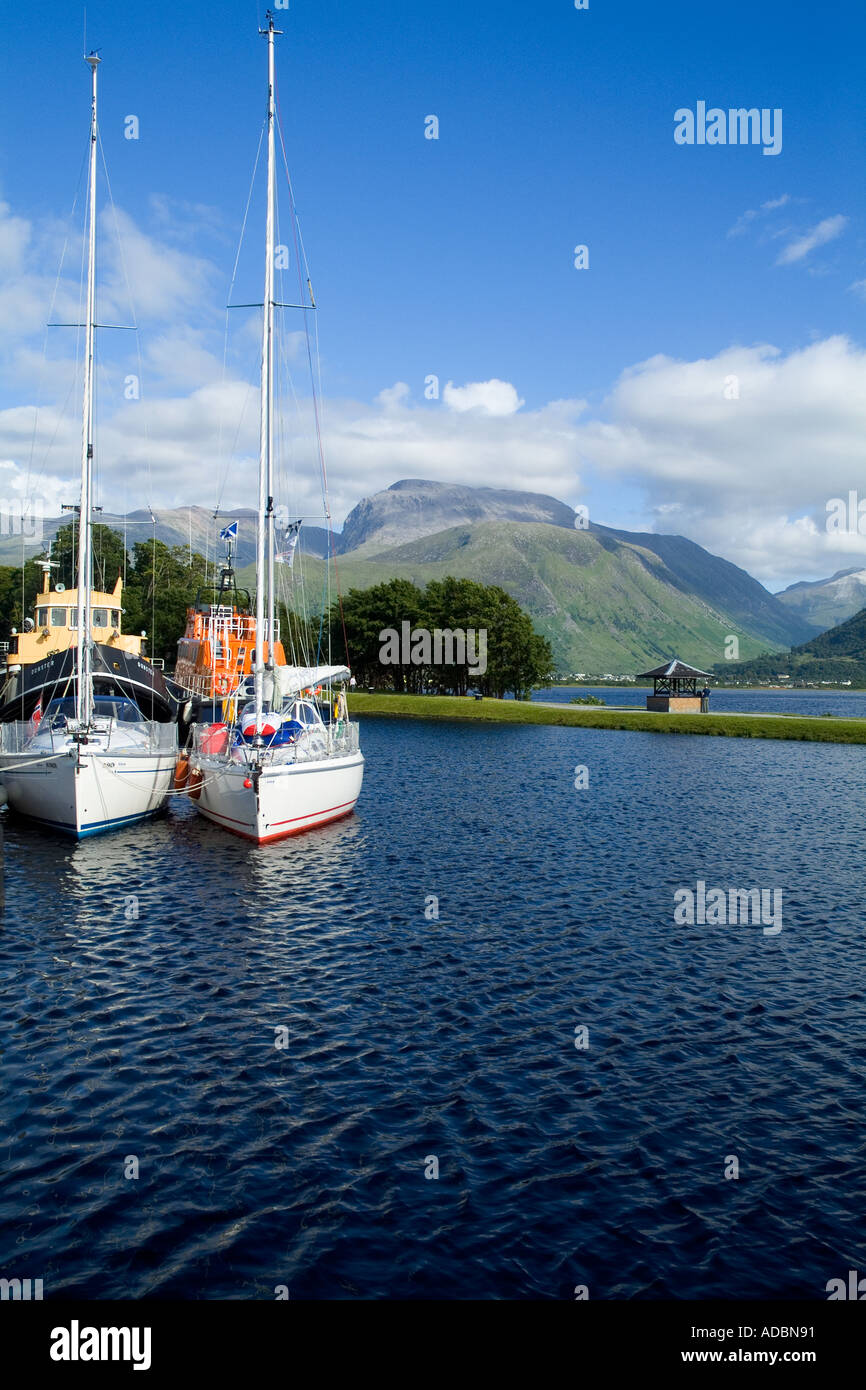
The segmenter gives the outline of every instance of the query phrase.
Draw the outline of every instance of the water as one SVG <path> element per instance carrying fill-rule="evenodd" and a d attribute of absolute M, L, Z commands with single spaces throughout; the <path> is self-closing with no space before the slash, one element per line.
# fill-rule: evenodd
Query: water
<path fill-rule="evenodd" d="M 711 686 L 710 711 L 718 713 L 765 713 L 822 716 L 826 713 L 840 717 L 866 717 L 866 691 L 843 691 L 797 690 L 783 691 L 756 689 L 719 689 Z M 609 706 L 646 708 L 646 695 L 652 693 L 651 687 L 637 686 L 614 687 L 581 685 L 552 687 L 533 691 L 532 699 L 546 702 L 569 703 L 573 697 L 592 695 L 602 699 Z"/>
<path fill-rule="evenodd" d="M 826 1280 L 866 1267 L 863 1074 L 866 1063 L 866 950 L 863 922 L 866 748 L 678 737 L 574 729 L 366 720 L 362 723 L 368 777 L 354 817 L 280 845 L 256 849 L 203 822 L 185 800 L 151 825 L 74 845 L 4 817 L 6 913 L 0 940 L 3 1033 L 1 1274 L 45 1279 L 45 1296 L 271 1298 L 282 1283 L 294 1298 L 569 1297 L 583 1283 L 593 1297 L 823 1297 Z M 700 879 L 723 886 L 783 888 L 783 929 L 673 925 L 673 892 Z M 589 789 L 574 790 L 575 765 L 589 768 Z M 589 1027 L 589 1048 L 574 1048 L 578 1026 Z M 732 1154 L 741 1165 L 738 1181 L 723 1177 Z M 274 1047 L 279 1027 L 289 1028 L 289 1048 Z"/>

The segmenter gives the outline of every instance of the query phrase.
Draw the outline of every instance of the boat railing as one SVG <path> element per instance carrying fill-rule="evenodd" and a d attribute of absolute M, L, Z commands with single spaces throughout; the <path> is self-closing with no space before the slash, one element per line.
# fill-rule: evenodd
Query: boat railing
<path fill-rule="evenodd" d="M 203 638 L 212 644 L 216 641 L 224 641 L 231 637 L 245 637 L 253 641 L 255 633 L 255 620 L 248 616 L 234 614 L 228 609 L 225 613 L 213 612 L 207 616 L 203 626 Z M 266 618 L 263 622 L 263 642 L 268 643 L 270 624 Z M 274 623 L 275 640 L 280 641 L 280 622 L 276 619 Z"/>
<path fill-rule="evenodd" d="M 346 756 L 359 750 L 359 724 L 344 719 L 329 727 L 328 731 L 331 756 L 338 757 Z"/>
<path fill-rule="evenodd" d="M 11 721 L 0 724 L 0 754 L 9 754 L 21 752 L 26 744 L 28 737 L 32 737 L 33 729 L 29 723 L 23 723 L 15 721 Z"/>
<path fill-rule="evenodd" d="M 341 721 L 336 725 L 314 727 L 307 731 L 307 736 L 301 735 L 292 745 L 279 745 L 280 757 L 300 763 L 347 756 L 359 750 L 359 729 L 356 723 Z M 252 742 L 239 742 L 237 731 L 222 723 L 194 725 L 191 732 L 191 746 L 194 753 L 216 756 L 227 754 L 231 749 L 236 760 L 252 754 Z M 270 745 L 266 736 L 263 743 L 266 750 Z"/>
<path fill-rule="evenodd" d="M 173 723 L 141 720 L 136 722 L 112 719 L 104 721 L 100 720 L 90 735 L 92 746 L 102 751 L 127 755 L 169 752 L 177 748 L 177 726 Z M 69 752 L 71 739 L 78 727 L 75 721 L 62 717 L 50 722 L 46 718 L 37 723 L 16 721 L 0 724 L 0 754 L 51 755 Z"/>
<path fill-rule="evenodd" d="M 309 739 L 299 738 L 296 748 L 295 762 L 310 762 L 345 757 L 359 750 L 359 725 L 345 721 L 341 721 L 337 724 L 311 730 Z"/>

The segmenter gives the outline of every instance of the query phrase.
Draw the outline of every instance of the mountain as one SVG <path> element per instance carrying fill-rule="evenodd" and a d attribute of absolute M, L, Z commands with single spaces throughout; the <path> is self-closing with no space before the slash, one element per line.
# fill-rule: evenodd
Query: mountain
<path fill-rule="evenodd" d="M 211 559 L 223 557 L 224 547 L 218 538 L 220 529 L 236 519 L 239 523 L 238 539 L 235 551 L 236 563 L 241 566 L 254 562 L 256 525 L 254 512 L 245 508 L 222 513 L 216 521 L 209 509 L 193 506 L 179 508 L 154 510 L 156 538 L 170 546 L 188 546 Z M 150 541 L 154 535 L 154 523 L 148 510 L 137 510 L 124 515 L 105 512 L 97 516 L 96 520 L 126 535 L 129 549 L 138 541 Z M 59 527 L 69 524 L 69 514 L 43 520 L 41 540 L 24 540 L 24 557 L 41 553 L 47 541 L 55 536 Z M 322 527 L 302 526 L 300 536 L 300 547 L 312 555 L 324 556 L 327 552 L 327 532 Z M 20 565 L 22 553 L 21 536 L 1 536 L 0 541 L 0 565 Z"/>
<path fill-rule="evenodd" d="M 482 521 L 473 525 L 457 526 L 379 551 L 369 541 L 361 548 L 340 555 L 338 565 L 341 589 L 364 588 L 400 576 L 420 585 L 450 575 L 501 585 L 532 617 L 537 629 L 551 641 L 558 671 L 633 673 L 678 652 L 693 663 L 709 666 L 722 656 L 728 634 L 738 634 L 741 653 L 747 657 L 789 640 L 788 630 L 802 631 L 802 624 L 781 608 L 777 611 L 768 592 L 735 567 L 696 548 L 671 549 L 671 567 L 650 548 L 624 540 L 600 527 L 583 531 L 547 523 Z M 709 602 L 702 592 L 689 591 L 685 576 L 690 566 L 697 569 L 702 554 L 711 572 L 721 576 L 730 608 Z M 322 587 L 322 562 L 309 560 L 294 573 L 293 584 L 303 583 L 308 609 L 315 610 Z M 702 591 L 708 591 L 712 580 L 695 579 Z M 740 622 L 740 611 L 748 614 L 748 622 Z M 250 570 L 242 582 L 252 582 Z"/>
<path fill-rule="evenodd" d="M 709 667 L 723 657 L 726 637 L 736 633 L 744 659 L 806 641 L 818 630 L 799 613 L 781 602 L 744 571 L 683 537 L 628 532 L 595 524 L 576 530 L 574 510 L 550 496 L 529 492 L 406 479 L 360 502 L 348 515 L 342 534 L 335 536 L 341 588 L 364 588 L 397 576 L 422 584 L 450 574 L 504 587 L 531 615 L 539 631 L 551 640 L 558 670 L 594 673 L 637 671 L 675 653 L 693 663 Z M 220 524 L 239 519 L 237 554 L 241 582 L 252 585 L 255 536 L 254 516 L 248 509 L 223 514 L 216 524 L 207 508 L 160 509 L 156 514 L 156 536 L 168 544 L 192 547 L 213 558 L 222 552 L 215 540 Z M 327 536 L 320 527 L 303 526 L 300 534 L 304 563 L 281 572 L 281 581 L 304 587 L 307 611 L 318 611 L 322 594 Z M 138 511 L 125 518 L 128 544 L 154 535 L 149 511 Z M 0 563 L 20 563 L 21 539 L 0 541 Z M 101 520 L 123 532 L 125 519 L 103 513 Z M 66 518 L 45 524 L 46 537 Z M 28 554 L 42 548 L 30 542 Z"/>
<path fill-rule="evenodd" d="M 776 594 L 777 599 L 792 611 L 822 630 L 844 621 L 866 606 L 866 568 L 856 566 L 837 572 L 829 578 L 816 581 L 801 581 Z"/>
<path fill-rule="evenodd" d="M 339 551 L 345 553 L 361 550 L 376 552 L 457 526 L 490 521 L 538 522 L 573 529 L 575 513 L 570 507 L 548 496 L 527 492 L 439 483 L 427 480 L 408 479 L 397 482 L 387 489 L 361 501 L 347 516 L 339 542 Z"/>
<path fill-rule="evenodd" d="M 777 681 L 782 676 L 793 682 L 848 682 L 856 686 L 866 686 L 866 607 L 852 617 L 785 654 L 766 656 L 743 663 L 724 663 L 716 668 L 719 674 L 742 681 Z"/>
<path fill-rule="evenodd" d="M 550 638 L 562 669 L 595 669 L 668 654 L 678 631 L 684 643 L 695 642 L 694 661 L 713 661 L 725 644 L 718 631 L 738 634 L 743 654 L 804 641 L 820 628 L 786 608 L 745 571 L 683 537 L 628 532 L 592 523 L 588 532 L 575 529 L 575 511 L 552 497 L 531 492 L 452 485 L 410 478 L 361 501 L 348 516 L 339 541 L 341 581 L 362 587 L 399 574 L 420 583 L 448 573 L 502 584 L 536 620 L 536 625 Z M 613 557 L 610 570 L 603 564 L 599 549 Z M 572 563 L 581 567 L 580 577 L 570 569 Z M 640 632 L 635 635 L 636 614 L 640 615 Z M 507 529 L 523 524 L 520 535 Z"/>
<path fill-rule="evenodd" d="M 784 610 L 775 597 L 745 571 L 728 561 L 711 554 L 692 541 L 682 536 L 624 532 L 593 525 L 591 531 L 652 552 L 664 563 L 670 580 L 681 592 L 693 595 L 736 621 L 745 631 L 763 635 L 768 642 L 782 646 L 807 639 L 820 630 L 819 624 L 808 621 L 804 615 Z"/>

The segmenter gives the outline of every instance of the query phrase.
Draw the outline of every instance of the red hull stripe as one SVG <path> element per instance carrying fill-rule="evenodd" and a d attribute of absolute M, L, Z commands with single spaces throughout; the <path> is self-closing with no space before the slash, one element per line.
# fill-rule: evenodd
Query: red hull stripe
<path fill-rule="evenodd" d="M 326 815 L 345 808 L 354 805 L 354 802 L 340 804 L 332 808 L 328 808 L 324 811 L 310 814 L 315 816 L 322 815 Z M 300 816 L 283 821 L 272 823 L 275 825 L 286 825 L 298 820 L 310 819 L 310 816 Z"/>
<path fill-rule="evenodd" d="M 236 821 L 232 824 L 226 824 L 225 828 L 233 833 L 254 843 L 262 844 L 269 843 L 301 833 L 306 829 L 327 822 L 310 817 L 297 819 L 306 819 L 307 825 L 297 825 L 292 829 L 285 829 L 275 834 L 259 837 L 244 830 L 233 828 L 243 823 Z M 326 817 L 329 821 L 350 814 L 356 802 L 350 802 L 324 812 L 312 813 L 316 817 Z M 214 812 L 207 812 L 206 815 L 226 821 L 231 818 L 225 818 Z M 283 822 L 279 824 L 289 824 L 292 822 Z"/>

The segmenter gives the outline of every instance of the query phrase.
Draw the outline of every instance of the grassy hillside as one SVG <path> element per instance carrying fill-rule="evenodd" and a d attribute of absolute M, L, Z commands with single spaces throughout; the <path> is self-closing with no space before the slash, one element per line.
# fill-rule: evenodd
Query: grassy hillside
<path fill-rule="evenodd" d="M 774 596 L 745 571 L 729 561 L 710 553 L 686 537 L 675 535 L 623 532 L 600 526 L 591 528 L 599 533 L 650 551 L 663 561 L 676 587 L 706 602 L 741 624 L 750 632 L 760 633 L 775 647 L 789 647 L 793 644 L 807 641 L 830 624 L 815 623 L 799 610 L 780 604 L 778 596 Z"/>
<path fill-rule="evenodd" d="M 686 590 L 659 555 L 609 535 L 536 523 L 486 522 L 471 526 L 460 526 L 370 555 L 344 554 L 338 560 L 342 589 L 363 588 L 399 576 L 421 585 L 451 575 L 503 586 L 532 617 L 536 628 L 552 643 L 557 667 L 565 671 L 628 673 L 677 653 L 692 663 L 708 667 L 723 657 L 726 636 L 738 634 L 742 654 L 755 656 L 776 641 L 776 633 L 764 630 L 755 619 L 751 627 Z M 322 562 L 305 556 L 301 568 L 309 609 L 316 610 L 322 585 Z"/>
<path fill-rule="evenodd" d="M 854 616 L 787 653 L 764 655 L 753 661 L 725 664 L 723 673 L 727 677 L 741 681 L 760 680 L 774 680 L 783 673 L 792 680 L 819 681 L 851 681 L 852 685 L 866 687 L 866 607 Z"/>
<path fill-rule="evenodd" d="M 856 566 L 838 572 L 823 581 L 804 581 L 790 586 L 775 596 L 787 608 L 823 631 L 843 622 L 857 613 L 866 605 L 866 568 Z"/>

